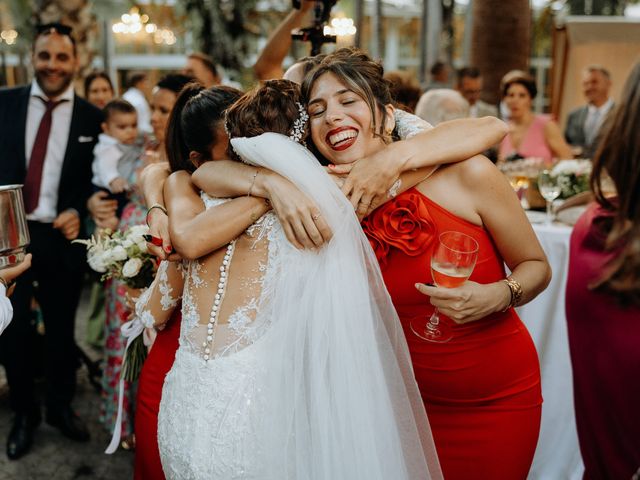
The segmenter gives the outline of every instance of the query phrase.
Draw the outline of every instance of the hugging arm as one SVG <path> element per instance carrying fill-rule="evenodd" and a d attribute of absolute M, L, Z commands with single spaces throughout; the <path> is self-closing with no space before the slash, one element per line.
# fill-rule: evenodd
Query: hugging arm
<path fill-rule="evenodd" d="M 311 248 L 318 247 L 330 240 L 332 233 L 315 204 L 294 185 L 283 177 L 267 169 L 252 166 L 228 160 L 208 162 L 199 167 L 192 177 L 194 184 L 202 190 L 215 197 L 234 197 L 243 196 L 248 198 L 259 197 L 269 200 L 283 227 L 284 232 L 291 243 L 298 248 Z"/>
<path fill-rule="evenodd" d="M 138 299 L 135 304 L 135 314 L 142 322 L 145 327 L 149 328 L 153 327 L 157 328 L 161 328 L 166 324 L 182 297 L 184 282 L 184 274 L 182 266 L 180 262 L 170 262 L 165 260 L 161 262 L 153 282 L 149 287 Z"/>
<path fill-rule="evenodd" d="M 270 209 L 263 198 L 245 197 L 235 198 L 221 205 L 205 210 L 203 203 L 198 190 L 191 181 L 191 177 L 187 171 L 180 171 L 172 174 L 165 183 L 164 189 L 169 221 L 169 233 L 175 249 L 184 259 L 195 259 L 214 251 L 241 235 L 248 227 Z"/>
<path fill-rule="evenodd" d="M 464 119 L 445 122 L 434 128 L 424 130 L 411 138 L 390 144 L 378 152 L 349 165 L 336 166 L 332 169 L 335 173 L 348 174 L 341 188 L 361 217 L 367 215 L 374 209 L 388 199 L 388 192 L 400 177 L 402 191 L 417 184 L 432 172 L 435 166 L 465 160 L 488 149 L 500 141 L 508 131 L 506 124 L 494 117 L 486 117 L 478 119 Z M 408 173 L 417 169 L 425 169 L 418 173 L 402 177 L 403 172 Z"/>
<path fill-rule="evenodd" d="M 165 162 L 148 165 L 143 169 L 138 179 L 138 183 L 143 194 L 146 204 L 148 208 L 154 205 L 159 205 L 165 207 L 163 192 L 164 184 L 170 173 L 169 164 Z M 152 254 L 161 259 L 176 259 L 169 256 L 172 251 L 171 240 L 169 234 L 167 216 L 161 208 L 154 208 L 147 211 L 147 223 L 149 227 L 149 232 L 151 236 L 162 239 L 162 244 L 157 246 L 148 241 L 147 246 Z"/>

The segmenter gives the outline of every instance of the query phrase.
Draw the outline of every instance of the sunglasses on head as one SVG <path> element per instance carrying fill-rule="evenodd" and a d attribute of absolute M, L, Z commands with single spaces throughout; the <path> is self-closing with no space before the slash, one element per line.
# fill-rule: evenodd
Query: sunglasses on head
<path fill-rule="evenodd" d="M 38 35 L 45 34 L 57 33 L 61 35 L 70 36 L 72 31 L 72 27 L 59 23 L 47 23 L 49 24 L 37 25 L 36 27 L 36 31 Z"/>

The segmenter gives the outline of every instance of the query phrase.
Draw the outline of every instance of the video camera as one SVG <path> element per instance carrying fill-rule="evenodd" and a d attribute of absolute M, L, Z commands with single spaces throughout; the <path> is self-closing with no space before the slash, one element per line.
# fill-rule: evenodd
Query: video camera
<path fill-rule="evenodd" d="M 321 48 L 324 43 L 336 43 L 336 35 L 329 35 L 324 33 L 324 28 L 329 19 L 332 7 L 337 3 L 337 0 L 315 0 L 313 25 L 292 32 L 292 39 L 311 42 L 311 55 L 314 56 L 321 52 Z M 292 0 L 293 7 L 300 10 L 301 0 Z"/>

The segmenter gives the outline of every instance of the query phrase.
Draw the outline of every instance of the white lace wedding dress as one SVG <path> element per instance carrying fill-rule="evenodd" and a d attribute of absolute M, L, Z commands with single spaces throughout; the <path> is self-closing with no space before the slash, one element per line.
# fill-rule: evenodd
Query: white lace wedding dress
<path fill-rule="evenodd" d="M 185 265 L 180 344 L 174 364 L 165 381 L 158 422 L 158 442 L 163 466 L 167 479 L 388 480 L 442 478 L 425 412 L 415 381 L 405 340 L 369 243 L 364 236 L 349 203 L 306 149 L 280 134 L 264 134 L 258 137 L 232 140 L 233 147 L 245 161 L 275 170 L 288 178 L 317 203 L 335 235 L 328 245 L 317 251 L 298 251 L 287 241 L 277 218 L 269 212 L 227 248 Z M 222 201 L 203 197 L 208 208 Z"/>

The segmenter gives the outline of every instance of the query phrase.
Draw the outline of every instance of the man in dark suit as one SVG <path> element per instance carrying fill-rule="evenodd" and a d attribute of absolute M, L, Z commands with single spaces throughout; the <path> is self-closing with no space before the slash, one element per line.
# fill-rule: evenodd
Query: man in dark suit
<path fill-rule="evenodd" d="M 610 72 L 601 66 L 591 65 L 584 70 L 582 80 L 583 92 L 587 100 L 588 104 L 574 110 L 568 115 L 565 131 L 565 137 L 568 143 L 573 147 L 580 150 L 579 156 L 591 159 L 597 148 L 603 127 L 613 112 L 614 102 L 609 96 L 611 84 Z"/>
<path fill-rule="evenodd" d="M 75 43 L 69 27 L 59 24 L 49 24 L 39 28 L 31 51 L 35 78 L 29 86 L 0 90 L 0 184 L 22 184 L 31 242 L 29 250 L 33 255 L 32 269 L 18 279 L 12 301 L 14 312 L 13 322 L 0 338 L 0 359 L 5 367 L 10 388 L 10 401 L 15 417 L 7 442 L 7 456 L 15 460 L 29 451 L 35 429 L 41 420 L 40 406 L 34 395 L 34 372 L 32 360 L 30 313 L 31 299 L 35 296 L 42 310 L 45 328 L 46 421 L 67 436 L 78 441 L 88 441 L 89 434 L 84 424 L 71 408 L 75 387 L 75 361 L 74 318 L 79 299 L 85 263 L 84 247 L 70 242 L 82 234 L 81 220 L 86 212 L 86 202 L 91 192 L 93 149 L 100 131 L 102 112 L 74 94 L 72 82 L 78 65 Z"/>

